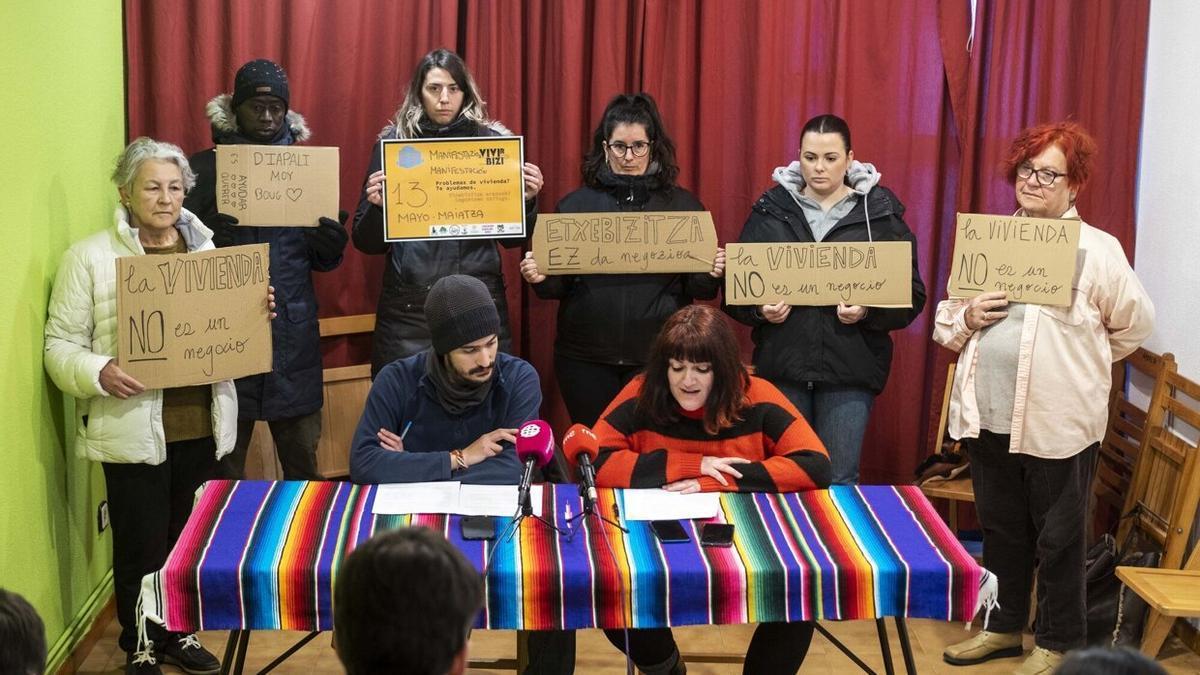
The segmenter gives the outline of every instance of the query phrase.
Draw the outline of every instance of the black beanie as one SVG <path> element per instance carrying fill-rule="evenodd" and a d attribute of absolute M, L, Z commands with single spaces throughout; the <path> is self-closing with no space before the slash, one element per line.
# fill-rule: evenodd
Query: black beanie
<path fill-rule="evenodd" d="M 464 275 L 451 275 L 439 279 L 428 292 L 424 308 L 426 319 L 436 353 L 441 355 L 487 336 L 500 333 L 500 319 L 493 299 L 485 284 L 475 277 Z"/>
<path fill-rule="evenodd" d="M 245 64 L 236 72 L 232 102 L 232 106 L 235 110 L 240 104 L 249 99 L 261 95 L 268 95 L 277 97 L 290 107 L 289 100 L 289 88 L 286 74 L 280 66 L 270 60 L 262 59 L 256 59 Z"/>

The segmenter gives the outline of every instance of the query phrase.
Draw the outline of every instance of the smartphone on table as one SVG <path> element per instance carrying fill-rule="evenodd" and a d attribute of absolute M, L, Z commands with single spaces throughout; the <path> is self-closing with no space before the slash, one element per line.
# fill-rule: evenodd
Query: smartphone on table
<path fill-rule="evenodd" d="M 461 535 L 464 540 L 493 540 L 496 536 L 496 524 L 495 520 L 492 516 L 480 515 L 462 517 L 460 521 Z"/>
<path fill-rule="evenodd" d="M 715 547 L 728 547 L 732 545 L 734 530 L 734 525 L 726 523 L 707 523 L 703 525 L 701 537 L 701 545 Z"/>
<path fill-rule="evenodd" d="M 686 542 L 690 540 L 686 530 L 680 521 L 676 520 L 657 520 L 651 522 L 651 527 L 659 541 L 663 543 L 675 543 Z"/>

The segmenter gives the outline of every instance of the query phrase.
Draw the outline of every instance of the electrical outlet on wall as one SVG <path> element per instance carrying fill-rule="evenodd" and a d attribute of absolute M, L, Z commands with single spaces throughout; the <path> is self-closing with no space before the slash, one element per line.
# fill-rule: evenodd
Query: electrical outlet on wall
<path fill-rule="evenodd" d="M 101 501 L 97 510 L 97 520 L 98 534 L 104 532 L 110 525 L 107 501 Z"/>

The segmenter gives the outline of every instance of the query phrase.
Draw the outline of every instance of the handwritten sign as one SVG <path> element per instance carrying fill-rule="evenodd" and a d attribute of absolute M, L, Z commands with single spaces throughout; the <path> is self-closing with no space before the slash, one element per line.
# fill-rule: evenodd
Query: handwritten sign
<path fill-rule="evenodd" d="M 132 256 L 117 258 L 118 366 L 150 389 L 203 384 L 269 371 L 272 366 L 272 339 L 267 307 L 268 265 L 268 244 L 257 244 L 186 254 Z"/>
<path fill-rule="evenodd" d="M 731 243 L 726 245 L 725 301 L 732 305 L 758 305 L 785 302 L 791 305 L 809 305 L 822 306 L 839 304 L 896 307 L 911 307 L 911 243 L 906 241 L 823 243 Z"/>
<path fill-rule="evenodd" d="M 533 238 L 533 252 L 540 272 L 549 275 L 592 273 L 682 273 L 711 271 L 718 244 L 710 212 L 623 212 L 548 214 L 539 215 Z"/>
<path fill-rule="evenodd" d="M 383 205 L 386 241 L 524 237 L 523 137 L 484 137 L 467 139 L 393 139 L 380 142 L 387 191 Z"/>
<path fill-rule="evenodd" d="M 339 180 L 339 148 L 332 147 L 254 145 L 216 145 L 217 177 L 216 194 L 218 211 L 237 217 L 242 226 L 295 226 L 316 227 L 320 217 L 336 217 L 338 210 Z"/>
<path fill-rule="evenodd" d="M 1067 307 L 1071 303 L 1072 281 L 1075 275 L 1080 226 L 1079 220 L 1070 219 L 1049 219 L 964 213 L 958 213 L 954 249 L 948 287 L 951 297 L 972 297 L 986 291 L 1007 291 L 1009 301 Z"/>

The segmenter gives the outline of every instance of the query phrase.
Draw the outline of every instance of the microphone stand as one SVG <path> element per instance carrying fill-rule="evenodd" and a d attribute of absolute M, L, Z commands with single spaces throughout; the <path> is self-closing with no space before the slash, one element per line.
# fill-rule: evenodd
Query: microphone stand
<path fill-rule="evenodd" d="M 532 489 L 530 489 L 519 493 L 519 505 L 508 528 L 508 532 L 505 541 L 510 540 L 517 530 L 522 522 L 527 518 L 531 518 L 542 523 L 560 535 L 564 534 L 564 531 L 545 517 L 535 513 L 531 502 L 531 497 Z"/>
<path fill-rule="evenodd" d="M 603 515 L 596 510 L 596 497 L 591 496 L 595 493 L 594 470 L 591 465 L 587 455 L 582 455 L 580 463 L 580 472 L 583 477 L 591 475 L 591 481 L 583 480 L 579 483 L 579 493 L 583 509 L 576 515 L 565 521 L 568 528 L 566 539 L 570 542 L 581 525 L 584 517 L 589 514 L 595 516 L 601 521 L 610 524 L 628 535 L 628 529 L 618 522 Z"/>
<path fill-rule="evenodd" d="M 594 503 L 582 494 L 585 488 L 581 485 L 580 488 L 583 507 L 579 513 L 573 516 L 566 521 L 567 530 L 566 535 L 566 541 L 572 541 L 578 529 L 583 525 L 583 518 L 590 514 L 603 523 L 606 523 L 615 527 L 627 535 L 629 530 L 619 522 L 604 515 L 596 511 Z"/>

